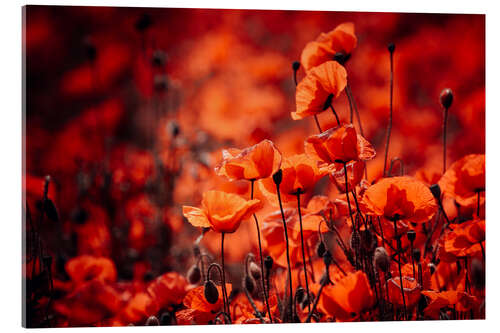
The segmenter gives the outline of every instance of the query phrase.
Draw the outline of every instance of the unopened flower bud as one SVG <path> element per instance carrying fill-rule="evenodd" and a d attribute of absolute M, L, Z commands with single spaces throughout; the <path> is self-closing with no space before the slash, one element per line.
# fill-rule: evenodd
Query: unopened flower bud
<path fill-rule="evenodd" d="M 450 108 L 451 104 L 452 106 L 453 98 L 453 93 L 451 89 L 447 88 L 443 90 L 440 95 L 440 101 L 442 106 L 446 109 Z"/>
<path fill-rule="evenodd" d="M 439 185 L 438 184 L 434 184 L 429 187 L 429 188 L 433 196 L 438 200 L 440 199 L 441 195 L 441 190 Z"/>
<path fill-rule="evenodd" d="M 157 317 L 153 315 L 154 316 L 150 316 L 147 320 L 145 325 L 148 326 L 159 326 L 160 324 L 160 323 Z"/>
<path fill-rule="evenodd" d="M 300 67 L 300 63 L 299 61 L 295 61 L 292 63 L 292 67 L 294 71 L 297 71 Z"/>
<path fill-rule="evenodd" d="M 372 253 L 374 250 L 376 246 L 376 241 L 371 231 L 367 229 L 361 231 L 360 239 L 360 243 L 364 251 L 368 253 Z"/>
<path fill-rule="evenodd" d="M 266 269 L 267 271 L 268 269 L 268 271 L 272 269 L 273 265 L 273 260 L 271 256 L 267 256 L 264 260 L 264 265 Z"/>
<path fill-rule="evenodd" d="M 358 232 L 354 231 L 355 232 L 351 233 L 350 240 L 349 239 L 350 248 L 354 251 L 360 247 L 361 241 L 360 236 Z"/>
<path fill-rule="evenodd" d="M 410 242 L 413 243 L 416 237 L 416 232 L 413 230 L 409 230 L 407 233 L 407 237 Z"/>
<path fill-rule="evenodd" d="M 317 246 L 316 251 L 317 256 L 321 258 L 325 254 L 326 250 L 326 247 L 323 241 L 320 241 Z"/>
<path fill-rule="evenodd" d="M 171 312 L 165 311 L 167 312 L 162 313 L 160 317 L 160 325 L 164 326 L 169 325 L 171 325 L 172 321 L 172 317 L 170 313 Z"/>
<path fill-rule="evenodd" d="M 299 286 L 296 290 L 295 297 L 296 301 L 300 303 L 302 303 L 305 297 L 305 291 L 303 287 Z"/>
<path fill-rule="evenodd" d="M 281 184 L 283 175 L 282 169 L 279 169 L 273 176 L 273 180 L 275 184 L 279 186 Z"/>
<path fill-rule="evenodd" d="M 255 289 L 255 281 L 251 276 L 247 275 L 246 274 L 244 281 L 245 287 L 248 292 L 252 294 Z"/>
<path fill-rule="evenodd" d="M 393 53 L 395 50 L 395 44 L 391 42 L 391 43 L 388 44 L 387 48 L 390 53 Z"/>
<path fill-rule="evenodd" d="M 326 250 L 323 256 L 323 261 L 325 265 L 326 266 L 327 266 L 331 265 L 333 258 L 330 252 L 331 251 Z"/>
<path fill-rule="evenodd" d="M 211 280 L 207 280 L 204 285 L 204 294 L 205 298 L 210 304 L 214 304 L 218 301 L 219 297 L 219 293 L 216 286 L 215 285 Z"/>
<path fill-rule="evenodd" d="M 436 267 L 435 264 L 431 263 L 429 263 L 428 266 L 429 270 L 431 274 L 431 275 L 436 271 Z"/>
<path fill-rule="evenodd" d="M 166 63 L 167 59 L 167 57 L 166 53 L 161 50 L 155 50 L 152 57 L 152 65 L 156 67 L 164 67 Z"/>
<path fill-rule="evenodd" d="M 201 272 L 200 268 L 196 265 L 193 265 L 189 270 L 187 276 L 188 282 L 191 284 L 197 284 L 201 279 Z"/>
<path fill-rule="evenodd" d="M 383 247 L 377 247 L 375 250 L 374 254 L 373 263 L 376 268 L 381 270 L 386 273 L 389 269 L 390 265 L 390 259 L 388 254 L 385 248 Z"/>
<path fill-rule="evenodd" d="M 252 277 L 256 280 L 260 280 L 262 275 L 261 269 L 258 266 L 255 262 L 251 262 L 249 266 L 249 271 Z"/>

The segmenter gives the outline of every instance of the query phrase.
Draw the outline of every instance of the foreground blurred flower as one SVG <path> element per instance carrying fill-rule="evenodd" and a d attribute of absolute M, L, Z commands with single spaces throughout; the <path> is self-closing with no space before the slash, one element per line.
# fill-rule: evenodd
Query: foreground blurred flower
<path fill-rule="evenodd" d="M 484 245 L 481 244 L 485 239 L 485 220 L 472 220 L 456 225 L 452 225 L 453 231 L 447 234 L 444 238 L 444 251 L 458 257 L 472 256 L 484 251 Z"/>
<path fill-rule="evenodd" d="M 264 140 L 259 143 L 243 150 L 233 148 L 222 150 L 223 160 L 215 168 L 215 172 L 220 176 L 225 176 L 230 180 L 238 180 L 242 179 L 251 180 L 255 180 L 269 177 L 279 169 L 281 164 L 281 154 L 270 140 Z"/>
<path fill-rule="evenodd" d="M 428 187 L 421 182 L 411 177 L 404 176 L 400 177 L 385 178 L 381 180 L 367 189 L 364 195 L 361 203 L 364 208 L 365 212 L 369 215 L 384 217 L 389 220 L 394 221 L 399 220 L 407 222 L 420 223 L 426 222 L 432 218 L 437 210 L 437 205 L 433 196 Z"/>
<path fill-rule="evenodd" d="M 302 119 L 308 116 L 312 116 L 321 113 L 329 107 L 332 99 L 338 96 L 346 86 L 347 82 L 347 73 L 344 67 L 335 61 L 328 61 L 312 69 L 302 81 L 298 85 L 296 89 L 296 111 L 291 113 L 292 119 L 297 120 Z"/>
<path fill-rule="evenodd" d="M 406 308 L 411 309 L 417 304 L 420 297 L 421 287 L 415 279 L 407 276 L 403 276 L 403 288 L 405 297 L 403 301 L 401 292 L 400 277 L 395 277 L 388 280 L 388 289 L 389 299 L 391 303 L 399 307 L 406 305 Z"/>
<path fill-rule="evenodd" d="M 308 71 L 312 68 L 332 59 L 336 53 L 342 53 L 345 57 L 349 57 L 352 51 L 357 46 L 357 38 L 355 34 L 354 24 L 350 22 L 339 24 L 335 29 L 327 33 L 321 33 L 316 40 L 308 43 L 303 50 L 301 56 L 301 65 Z"/>
<path fill-rule="evenodd" d="M 247 218 L 260 208 L 260 202 L 258 199 L 246 200 L 235 194 L 212 190 L 204 193 L 202 201 L 202 209 L 189 206 L 183 206 L 183 214 L 194 227 L 211 228 L 215 231 L 222 233 L 232 233 L 238 228 L 242 220 Z"/>

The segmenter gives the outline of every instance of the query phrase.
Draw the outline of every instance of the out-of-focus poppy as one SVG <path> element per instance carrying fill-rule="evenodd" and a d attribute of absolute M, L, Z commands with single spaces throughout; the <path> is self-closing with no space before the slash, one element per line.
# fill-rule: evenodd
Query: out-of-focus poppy
<path fill-rule="evenodd" d="M 367 189 L 362 199 L 361 205 L 364 209 L 367 215 L 371 215 L 384 217 L 390 221 L 399 220 L 416 223 L 421 223 L 426 222 L 432 218 L 437 210 L 437 205 L 433 196 L 429 189 L 421 182 L 411 177 L 405 176 L 400 177 L 384 178 Z"/>
<path fill-rule="evenodd" d="M 216 173 L 220 176 L 225 176 L 230 180 L 238 180 L 242 179 L 251 180 L 255 180 L 268 177 L 275 173 L 280 168 L 281 162 L 281 154 L 270 140 L 264 140 L 259 143 L 246 149 L 241 150 L 233 148 L 222 150 L 223 160 L 215 168 Z"/>
<path fill-rule="evenodd" d="M 407 309 L 412 308 L 418 303 L 420 296 L 421 291 L 421 287 L 418 283 L 416 279 L 407 276 L 403 276 L 404 303 L 401 291 L 400 277 L 395 277 L 388 280 L 388 285 L 389 301 L 393 304 L 399 307 L 403 307 L 405 304 Z"/>
<path fill-rule="evenodd" d="M 311 191 L 319 179 L 326 175 L 327 170 L 320 170 L 318 167 L 316 162 L 304 154 L 298 154 L 283 158 L 281 167 L 283 174 L 282 181 L 280 185 L 280 190 L 283 202 L 293 201 L 295 204 L 297 193 L 303 194 Z M 276 203 L 276 185 L 270 177 L 259 181 L 259 187 L 261 190 L 263 195 L 272 203 Z"/>
<path fill-rule="evenodd" d="M 103 257 L 95 257 L 87 255 L 83 255 L 78 257 L 73 258 L 67 262 L 65 268 L 72 281 L 78 284 L 91 280 L 97 280 L 105 282 L 112 282 L 116 281 L 117 273 L 114 263 L 110 259 Z"/>
<path fill-rule="evenodd" d="M 297 120 L 320 113 L 327 109 L 330 105 L 331 99 L 338 96 L 346 86 L 347 82 L 347 73 L 344 67 L 335 61 L 328 61 L 314 68 L 307 74 L 296 87 L 296 111 L 291 113 L 292 119 Z"/>
<path fill-rule="evenodd" d="M 422 294 L 427 297 L 428 303 L 427 307 L 424 310 L 424 315 L 425 315 L 433 319 L 439 319 L 440 309 L 447 307 L 453 307 L 457 311 L 464 312 L 468 311 L 472 309 L 478 305 L 477 297 L 471 295 L 465 292 L 461 291 L 456 291 L 454 290 L 438 292 L 430 290 L 425 290 L 427 291 L 422 291 Z"/>
<path fill-rule="evenodd" d="M 456 225 L 451 225 L 453 231 L 445 235 L 444 240 L 444 251 L 458 257 L 470 256 L 482 252 L 480 243 L 482 243 L 485 239 L 485 220 L 472 220 Z"/>
<path fill-rule="evenodd" d="M 168 305 L 173 305 L 180 304 L 187 291 L 188 284 L 186 279 L 181 275 L 175 272 L 170 272 L 162 275 L 158 277 L 149 284 L 147 290 L 157 304 L 159 308 L 163 308 Z"/>
<path fill-rule="evenodd" d="M 303 50 L 301 56 L 301 63 L 306 70 L 307 71 L 327 61 L 332 59 L 337 52 L 341 52 L 347 57 L 357 45 L 357 38 L 354 29 L 354 24 L 350 22 L 339 24 L 335 29 L 327 33 L 321 33 L 316 40 L 308 43 Z"/>
<path fill-rule="evenodd" d="M 237 229 L 242 221 L 250 216 L 261 207 L 259 199 L 246 200 L 235 194 L 212 190 L 204 193 L 202 201 L 202 209 L 189 206 L 183 206 L 183 214 L 194 227 L 211 228 L 216 232 L 231 233 Z"/>
<path fill-rule="evenodd" d="M 443 176 L 439 182 L 442 191 L 455 199 L 460 205 L 467 206 L 473 206 L 478 204 L 477 199 L 478 193 L 480 193 L 480 205 L 484 204 L 485 198 L 485 154 L 480 155 L 472 154 L 466 156 L 452 164 Z"/>
<path fill-rule="evenodd" d="M 331 316 L 341 320 L 346 320 L 351 319 L 357 315 L 373 306 L 375 299 L 373 292 L 370 287 L 366 274 L 361 271 L 356 271 L 355 273 L 350 273 L 339 281 L 333 286 L 326 286 L 323 290 L 320 301 L 320 306 L 325 312 Z"/>

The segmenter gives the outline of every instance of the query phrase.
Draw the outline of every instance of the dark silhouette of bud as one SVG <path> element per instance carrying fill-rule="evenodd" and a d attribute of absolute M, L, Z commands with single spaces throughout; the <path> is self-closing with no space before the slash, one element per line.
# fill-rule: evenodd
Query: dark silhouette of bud
<path fill-rule="evenodd" d="M 449 109 L 452 104 L 453 100 L 453 93 L 451 89 L 447 88 L 445 90 L 444 88 L 440 95 L 440 102 L 442 106 L 446 109 Z"/>
<path fill-rule="evenodd" d="M 272 268 L 274 263 L 272 258 L 271 256 L 267 256 L 264 260 L 264 265 L 266 269 L 266 270 L 270 271 Z"/>
<path fill-rule="evenodd" d="M 354 251 L 360 247 L 361 243 L 361 238 L 358 232 L 354 231 L 355 232 L 351 233 L 350 240 L 349 239 L 350 248 Z"/>
<path fill-rule="evenodd" d="M 166 75 L 162 74 L 158 74 L 154 76 L 153 80 L 154 82 L 153 83 L 155 90 L 159 92 L 164 91 L 166 91 L 168 87 L 168 80 Z"/>
<path fill-rule="evenodd" d="M 390 265 L 390 259 L 388 254 L 385 248 L 383 247 L 377 247 L 375 250 L 374 254 L 373 263 L 376 268 L 381 270 L 386 273 L 389 269 Z"/>
<path fill-rule="evenodd" d="M 170 312 L 166 311 L 168 312 L 163 312 L 160 317 L 160 325 L 164 326 L 173 324 L 172 323 L 172 317 L 170 313 Z"/>
<path fill-rule="evenodd" d="M 244 280 L 244 284 L 247 291 L 251 294 L 255 289 L 255 280 L 251 277 L 252 276 L 246 275 Z"/>
<path fill-rule="evenodd" d="M 326 250 L 323 256 L 323 261 L 325 265 L 326 266 L 327 266 L 331 265 L 333 258 L 330 252 L 330 251 Z"/>
<path fill-rule="evenodd" d="M 282 169 L 279 169 L 273 176 L 273 180 L 275 184 L 279 186 L 281 184 L 283 175 Z"/>
<path fill-rule="evenodd" d="M 441 190 L 439 185 L 438 184 L 434 184 L 429 187 L 429 188 L 433 196 L 438 200 L 440 199 L 441 195 Z"/>
<path fill-rule="evenodd" d="M 431 274 L 431 275 L 436 271 L 436 267 L 435 264 L 431 263 L 429 263 L 428 266 L 429 270 Z"/>
<path fill-rule="evenodd" d="M 372 253 L 375 249 L 377 244 L 375 239 L 371 231 L 367 229 L 361 231 L 360 238 L 360 243 L 364 251 L 368 253 Z"/>
<path fill-rule="evenodd" d="M 201 272 L 200 268 L 196 265 L 192 265 L 187 274 L 187 278 L 189 283 L 192 284 L 197 284 L 201 279 Z"/>
<path fill-rule="evenodd" d="M 296 301 L 300 303 L 302 303 L 304 300 L 306 295 L 305 291 L 303 287 L 299 286 L 296 290 L 295 297 Z"/>
<path fill-rule="evenodd" d="M 166 53 L 161 50 L 155 50 L 152 56 L 152 65 L 156 67 L 164 67 L 166 63 L 167 59 L 167 57 Z"/>
<path fill-rule="evenodd" d="M 326 247 L 323 241 L 320 241 L 317 246 L 316 251 L 317 256 L 321 258 L 325 254 L 326 250 Z"/>
<path fill-rule="evenodd" d="M 172 137 L 177 137 L 180 133 L 180 128 L 177 122 L 175 121 L 170 121 L 168 124 L 168 129 Z"/>
<path fill-rule="evenodd" d="M 391 42 L 391 43 L 388 44 L 387 48 L 390 53 L 394 53 L 395 49 L 395 44 Z"/>
<path fill-rule="evenodd" d="M 333 59 L 339 63 L 340 64 L 344 64 L 346 59 L 346 58 L 345 54 L 341 52 L 337 52 L 337 54 L 336 52 Z"/>
<path fill-rule="evenodd" d="M 255 262 L 251 262 L 249 266 L 249 271 L 251 276 L 256 280 L 260 280 L 262 275 L 261 269 L 258 266 Z"/>
<path fill-rule="evenodd" d="M 479 260 L 477 259 L 473 259 L 471 263 L 471 271 L 470 275 L 471 279 L 471 282 L 474 287 L 475 288 L 479 290 L 483 290 L 485 286 L 485 271 L 483 263 Z"/>
<path fill-rule="evenodd" d="M 300 67 L 300 63 L 299 61 L 295 61 L 292 63 L 292 67 L 294 71 L 297 71 Z"/>
<path fill-rule="evenodd" d="M 152 24 L 152 20 L 150 15 L 146 13 L 145 13 L 136 21 L 135 28 L 140 32 L 144 31 L 149 28 Z"/>
<path fill-rule="evenodd" d="M 87 211 L 81 208 L 75 208 L 71 213 L 71 219 L 77 224 L 83 224 L 87 221 L 88 217 L 88 215 Z"/>
<path fill-rule="evenodd" d="M 416 232 L 413 230 L 409 230 L 407 233 L 407 237 L 410 242 L 413 243 L 416 237 Z"/>
<path fill-rule="evenodd" d="M 219 297 L 219 293 L 215 285 L 211 280 L 207 280 L 204 285 L 204 294 L 205 298 L 210 304 L 214 304 L 218 301 Z"/>
<path fill-rule="evenodd" d="M 89 37 L 86 37 L 83 42 L 84 50 L 85 48 L 85 53 L 87 57 L 88 60 L 92 62 L 96 59 L 97 54 L 97 50 L 95 46 Z"/>
<path fill-rule="evenodd" d="M 145 325 L 148 326 L 159 326 L 160 324 L 160 322 L 157 317 L 153 315 L 154 316 L 150 316 L 147 320 Z"/>
<path fill-rule="evenodd" d="M 413 257 L 414 261 L 419 262 L 421 258 L 421 253 L 420 249 L 414 249 L 413 252 Z"/>

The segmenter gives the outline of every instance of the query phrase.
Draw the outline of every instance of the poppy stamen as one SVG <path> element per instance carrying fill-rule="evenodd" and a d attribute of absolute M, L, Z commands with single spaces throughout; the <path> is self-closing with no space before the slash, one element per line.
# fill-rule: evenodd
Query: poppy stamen
<path fill-rule="evenodd" d="M 394 64 L 393 58 L 395 47 L 394 43 L 389 43 L 388 48 L 390 55 L 390 86 L 389 115 L 389 119 L 387 128 L 387 132 L 385 148 L 384 167 L 383 172 L 383 176 L 387 175 L 386 174 L 387 159 L 390 141 L 391 132 L 392 128 L 393 112 L 393 85 L 394 77 L 393 62 Z"/>

